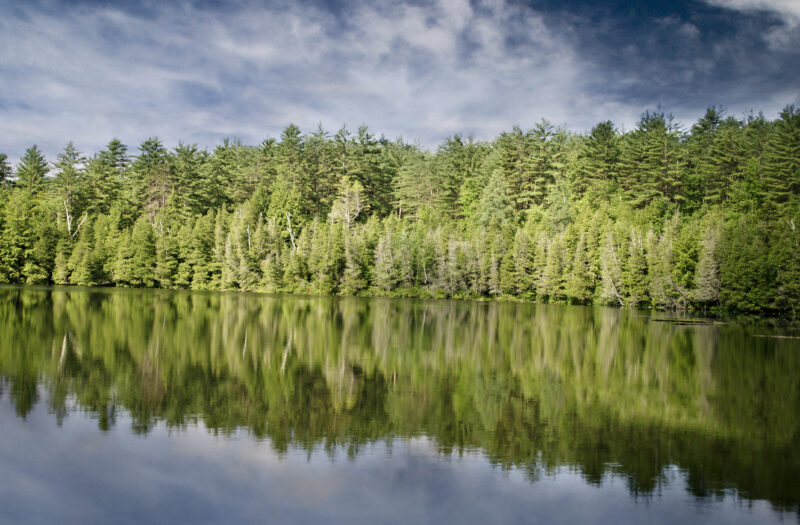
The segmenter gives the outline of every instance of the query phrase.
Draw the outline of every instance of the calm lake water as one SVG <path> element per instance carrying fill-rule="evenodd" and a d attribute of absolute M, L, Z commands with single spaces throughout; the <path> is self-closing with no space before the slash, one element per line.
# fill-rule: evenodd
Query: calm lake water
<path fill-rule="evenodd" d="M 800 340 L 797 333 L 766 324 L 698 323 L 662 312 L 525 304 L 279 296 L 164 291 L 0 288 L 0 521 L 9 523 L 244 522 L 313 523 L 800 523 Z"/>

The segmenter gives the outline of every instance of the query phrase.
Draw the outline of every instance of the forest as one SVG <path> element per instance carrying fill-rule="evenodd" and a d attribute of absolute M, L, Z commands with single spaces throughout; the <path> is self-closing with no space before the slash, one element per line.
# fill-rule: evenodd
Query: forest
<path fill-rule="evenodd" d="M 527 131 L 517 126 L 488 142 L 453 135 L 432 151 L 403 140 L 375 136 L 366 126 L 330 133 L 321 128 L 304 134 L 295 124 L 255 146 L 228 139 L 210 151 L 181 142 L 171 150 L 156 137 L 144 141 L 135 153 L 116 138 L 91 156 L 84 156 L 70 141 L 51 163 L 36 145 L 30 147 L 14 168 L 0 153 L 0 283 L 236 290 L 308 294 L 517 299 L 545 302 L 771 314 L 797 316 L 800 298 L 800 109 L 790 104 L 774 120 L 752 113 L 737 118 L 713 106 L 688 130 L 662 111 L 644 113 L 634 129 L 624 130 L 605 120 L 584 133 L 558 128 L 543 119 Z"/>

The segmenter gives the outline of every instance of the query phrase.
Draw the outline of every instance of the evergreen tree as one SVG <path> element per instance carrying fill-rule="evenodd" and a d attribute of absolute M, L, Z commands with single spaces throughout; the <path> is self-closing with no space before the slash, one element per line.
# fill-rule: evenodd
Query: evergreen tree
<path fill-rule="evenodd" d="M 154 287 L 156 280 L 156 254 L 155 239 L 152 226 L 146 218 L 142 216 L 135 222 L 131 235 L 133 274 L 130 283 L 136 286 Z"/>
<path fill-rule="evenodd" d="M 612 303 L 617 303 L 621 306 L 625 306 L 625 292 L 622 283 L 622 272 L 625 264 L 625 260 L 622 255 L 619 245 L 615 239 L 611 230 L 605 233 L 605 240 L 601 257 L 602 264 L 601 269 L 601 298 Z"/>
<path fill-rule="evenodd" d="M 628 245 L 628 253 L 624 265 L 622 275 L 622 281 L 627 299 L 627 303 L 634 307 L 647 302 L 648 275 L 643 238 L 639 233 L 634 230 L 630 234 Z"/>
<path fill-rule="evenodd" d="M 574 182 L 575 190 L 580 194 L 591 192 L 599 197 L 605 197 L 611 193 L 616 183 L 619 171 L 620 153 L 620 139 L 614 126 L 611 121 L 604 121 L 595 126 L 583 142 L 579 158 L 579 168 Z"/>
<path fill-rule="evenodd" d="M 12 169 L 7 159 L 8 159 L 7 155 L 3 153 L 0 153 L 0 187 L 5 185 L 6 182 L 11 178 L 12 174 Z"/>
<path fill-rule="evenodd" d="M 33 226 L 36 202 L 33 195 L 29 189 L 15 189 L 6 200 L 3 212 L 3 242 L 0 248 L 0 265 L 4 270 L 4 281 L 12 283 L 24 283 L 23 267 L 31 260 L 35 239 L 35 232 Z"/>
<path fill-rule="evenodd" d="M 351 181 L 345 177 L 340 180 L 337 199 L 333 203 L 330 213 L 330 217 L 331 221 L 338 221 L 343 223 L 348 231 L 349 231 L 357 218 L 365 209 L 367 205 L 363 193 L 363 188 L 358 181 Z"/>
<path fill-rule="evenodd" d="M 57 172 L 53 181 L 53 187 L 55 195 L 58 200 L 59 216 L 63 215 L 67 236 L 71 241 L 80 229 L 82 222 L 86 220 L 86 216 L 82 214 L 86 206 L 85 199 L 85 186 L 83 178 L 83 165 L 86 160 L 76 149 L 73 143 L 69 142 L 62 153 L 58 153 L 58 161 L 55 165 Z"/>
<path fill-rule="evenodd" d="M 681 148 L 682 134 L 673 120 L 662 113 L 652 113 L 648 111 L 641 118 L 637 129 L 626 136 L 621 153 L 621 167 L 622 183 L 635 206 L 644 206 L 659 197 L 673 202 L 684 200 L 681 190 L 682 183 L 683 153 Z"/>
<path fill-rule="evenodd" d="M 448 197 L 451 190 L 447 186 L 448 180 L 429 156 L 420 153 L 410 157 L 399 171 L 394 186 L 395 204 L 401 216 L 417 217 L 423 208 L 435 208 L 452 212 L 454 202 Z"/>
<path fill-rule="evenodd" d="M 31 193 L 36 193 L 44 188 L 45 180 L 45 176 L 49 170 L 47 163 L 43 154 L 35 144 L 26 150 L 24 155 L 21 159 L 16 172 L 16 185 L 20 188 Z"/>
<path fill-rule="evenodd" d="M 66 269 L 60 269 L 57 273 L 57 284 L 70 284 L 84 286 L 89 286 L 97 284 L 98 265 L 93 252 L 93 236 L 94 224 L 90 219 L 83 226 L 77 240 L 67 261 Z"/>
<path fill-rule="evenodd" d="M 513 211 L 509 197 L 507 187 L 500 170 L 495 170 L 492 175 L 481 197 L 479 208 L 478 223 L 484 226 L 499 226 L 511 219 Z"/>
<path fill-rule="evenodd" d="M 725 237 L 727 241 L 721 253 L 720 272 L 720 281 L 721 285 L 720 298 L 731 310 L 749 312 L 772 306 L 769 298 L 774 287 L 773 270 L 766 247 L 766 235 L 765 224 L 756 217 L 749 215 L 744 215 L 728 225 Z"/>
<path fill-rule="evenodd" d="M 586 246 L 586 233 L 581 231 L 574 253 L 565 284 L 565 295 L 573 302 L 580 304 L 585 304 L 591 300 L 592 296 L 593 286 L 589 257 Z"/>
<path fill-rule="evenodd" d="M 800 214 L 796 208 L 793 212 L 788 213 L 779 221 L 778 226 L 773 232 L 771 260 L 776 272 L 775 279 L 776 290 L 775 307 L 780 310 L 790 311 L 795 319 L 800 312 L 800 228 Z"/>
<path fill-rule="evenodd" d="M 709 222 L 703 235 L 698 263 L 696 267 L 694 281 L 695 287 L 693 295 L 695 301 L 706 304 L 718 304 L 720 298 L 719 261 L 722 230 L 720 218 L 713 217 Z"/>
<path fill-rule="evenodd" d="M 140 153 L 131 166 L 130 170 L 135 202 L 140 203 L 151 220 L 160 212 L 166 208 L 174 187 L 174 183 L 170 156 L 158 138 L 149 138 L 140 145 Z"/>
<path fill-rule="evenodd" d="M 793 196 L 800 194 L 800 109 L 791 104 L 781 112 L 780 117 L 775 123 L 773 130 L 769 137 L 765 153 L 766 175 L 765 179 L 766 193 L 768 198 L 777 203 L 785 203 Z"/>
<path fill-rule="evenodd" d="M 127 172 L 129 161 L 127 154 L 127 147 L 117 139 L 113 139 L 108 144 L 105 149 L 95 156 L 87 165 L 87 172 L 88 206 L 91 210 L 101 213 L 108 213 L 112 205 L 117 202 L 119 194 L 123 186 L 128 183 Z"/>
<path fill-rule="evenodd" d="M 798 245 L 798 110 L 789 105 L 774 122 L 759 114 L 735 119 L 712 107 L 687 133 L 663 113 L 646 112 L 635 130 L 622 134 L 607 120 L 585 134 L 568 133 L 542 121 L 526 132 L 516 127 L 489 144 L 453 136 L 431 154 L 405 142 L 376 139 L 364 126 L 353 136 L 344 128 L 331 137 L 321 128 L 306 136 L 295 126 L 286 127 L 279 140 L 267 139 L 255 147 L 228 140 L 210 152 L 181 144 L 171 152 L 157 139 L 147 139 L 132 164 L 125 146 L 115 139 L 87 162 L 70 142 L 58 156 L 52 180 L 39 148 L 30 148 L 19 166 L 16 183 L 0 183 L 0 282 L 233 289 L 334 294 L 384 294 L 433 297 L 514 296 L 551 301 L 589 302 L 795 314 L 800 280 Z M 0 158 L 0 179 L 9 180 L 10 168 L 4 156 Z"/>

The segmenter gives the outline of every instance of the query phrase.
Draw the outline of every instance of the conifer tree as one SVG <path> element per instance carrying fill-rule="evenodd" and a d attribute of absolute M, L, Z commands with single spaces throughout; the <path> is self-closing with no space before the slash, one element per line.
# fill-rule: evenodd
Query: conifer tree
<path fill-rule="evenodd" d="M 124 285 L 134 286 L 137 285 L 135 275 L 136 269 L 133 262 L 134 254 L 134 247 L 131 241 L 131 231 L 125 230 L 120 233 L 117 245 L 117 250 L 112 275 L 113 280 L 117 286 Z"/>
<path fill-rule="evenodd" d="M 592 297 L 592 289 L 593 285 L 590 269 L 589 259 L 586 246 L 586 233 L 581 231 L 573 256 L 565 284 L 565 295 L 573 302 L 580 304 L 586 304 Z"/>
<path fill-rule="evenodd" d="M 135 223 L 131 234 L 133 274 L 130 283 L 136 286 L 153 287 L 156 281 L 156 255 L 155 238 L 152 226 L 146 217 L 142 216 Z"/>
<path fill-rule="evenodd" d="M 713 217 L 706 227 L 702 239 L 698 263 L 695 271 L 693 296 L 695 301 L 705 304 L 718 304 L 720 298 L 719 261 L 719 255 L 722 231 L 722 226 L 719 218 Z"/>
<path fill-rule="evenodd" d="M 108 213 L 112 205 L 117 202 L 119 194 L 124 185 L 129 183 L 127 176 L 129 161 L 127 154 L 127 147 L 117 139 L 112 139 L 106 148 L 90 160 L 87 165 L 87 193 L 88 207 L 92 210 L 99 213 Z"/>
<path fill-rule="evenodd" d="M 26 150 L 24 155 L 21 159 L 16 171 L 16 186 L 33 194 L 43 189 L 45 182 L 45 176 L 50 170 L 43 154 L 35 144 Z"/>
<path fill-rule="evenodd" d="M 11 178 L 12 174 L 12 169 L 10 164 L 9 164 L 7 155 L 3 153 L 0 153 L 0 187 L 4 186 L 9 179 Z"/>
<path fill-rule="evenodd" d="M 68 240 L 72 240 L 80 229 L 81 221 L 85 221 L 87 216 L 83 214 L 85 206 L 85 187 L 83 177 L 83 168 L 82 164 L 86 161 L 76 149 L 73 143 L 69 142 L 65 147 L 63 152 L 58 154 L 58 161 L 55 165 L 57 172 L 53 181 L 54 192 L 58 200 L 59 213 L 61 217 L 62 211 Z"/>
<path fill-rule="evenodd" d="M 775 305 L 779 310 L 790 311 L 795 320 L 800 312 L 800 214 L 796 209 L 782 217 L 773 233 L 771 260 L 776 272 L 775 280 L 776 290 Z"/>
<path fill-rule="evenodd" d="M 499 170 L 495 170 L 481 196 L 478 215 L 478 222 L 485 227 L 491 226 L 498 227 L 502 225 L 507 221 L 511 219 L 513 211 L 510 200 L 508 196 L 508 190 L 502 174 Z"/>
<path fill-rule="evenodd" d="M 625 294 L 622 283 L 622 272 L 624 267 L 625 261 L 622 255 L 619 245 L 614 238 L 612 231 L 606 231 L 605 238 L 601 258 L 601 282 L 602 286 L 600 295 L 605 300 L 612 303 L 617 303 L 621 306 L 625 306 Z"/>
<path fill-rule="evenodd" d="M 643 237 L 633 229 L 630 234 L 628 245 L 628 253 L 624 265 L 622 276 L 622 281 L 628 304 L 635 306 L 646 303 L 647 300 L 648 276 Z"/>
<path fill-rule="evenodd" d="M 721 253 L 720 272 L 720 298 L 729 308 L 737 311 L 752 312 L 771 305 L 769 300 L 770 290 L 774 290 L 773 271 L 765 244 L 766 234 L 764 223 L 752 215 L 743 215 L 728 225 L 725 237 L 727 241 Z"/>
<path fill-rule="evenodd" d="M 547 298 L 551 302 L 561 301 L 565 296 L 565 289 L 564 277 L 568 259 L 568 252 L 563 233 L 552 238 L 547 248 L 547 253 L 545 266 L 537 283 L 537 292 L 539 296 Z"/>
<path fill-rule="evenodd" d="M 0 163 L 0 260 L 0 282 L 233 289 L 335 294 L 379 294 L 451 297 L 510 295 L 547 301 L 596 302 L 669 308 L 706 308 L 791 314 L 798 300 L 797 238 L 797 110 L 789 105 L 774 122 L 759 114 L 736 119 L 712 108 L 687 133 L 662 113 L 645 112 L 636 130 L 621 134 L 609 121 L 598 124 L 587 134 L 571 134 L 542 121 L 527 132 L 517 127 L 488 144 L 453 136 L 431 154 L 401 140 L 376 139 L 364 126 L 353 136 L 344 128 L 331 137 L 320 128 L 309 136 L 290 125 L 278 140 L 268 139 L 255 147 L 228 140 L 210 152 L 181 144 L 171 152 L 155 138 L 143 142 L 140 155 L 131 164 L 126 147 L 116 139 L 86 162 L 71 143 L 60 153 L 51 179 L 39 148 L 30 148 L 15 184 L 4 156 Z"/>
<path fill-rule="evenodd" d="M 338 195 L 332 206 L 329 217 L 333 221 L 341 221 L 345 226 L 346 230 L 350 230 L 354 222 L 367 207 L 361 183 L 357 181 L 352 181 L 345 177 L 339 181 Z"/>
<path fill-rule="evenodd" d="M 74 245 L 66 265 L 66 269 L 59 269 L 57 284 L 70 284 L 82 286 L 90 286 L 96 284 L 97 265 L 93 250 L 93 235 L 94 225 L 92 221 L 88 220 L 82 228 L 77 240 Z"/>
<path fill-rule="evenodd" d="M 800 109 L 791 104 L 781 112 L 780 117 L 776 122 L 768 140 L 765 153 L 765 163 L 766 167 L 765 188 L 768 198 L 777 203 L 782 204 L 788 201 L 790 197 L 800 195 Z"/>

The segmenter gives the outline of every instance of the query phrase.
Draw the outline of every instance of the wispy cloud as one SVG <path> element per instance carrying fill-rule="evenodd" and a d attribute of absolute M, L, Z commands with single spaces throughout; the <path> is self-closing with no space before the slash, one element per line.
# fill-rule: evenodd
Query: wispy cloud
<path fill-rule="evenodd" d="M 772 11 L 785 17 L 788 22 L 795 23 L 800 19 L 800 3 L 795 0 L 705 0 L 707 3 L 721 7 L 743 10 L 754 11 L 759 10 Z"/>
<path fill-rule="evenodd" d="M 179 140 L 210 146 L 231 135 L 253 144 L 294 122 L 309 131 L 319 123 L 330 130 L 367 123 L 373 131 L 420 141 L 432 148 L 447 135 L 464 133 L 487 139 L 517 123 L 526 128 L 541 118 L 579 130 L 609 118 L 630 127 L 644 109 L 663 102 L 680 117 L 697 111 L 699 105 L 741 103 L 770 111 L 789 101 L 794 84 L 757 92 L 737 92 L 737 87 L 710 93 L 691 93 L 689 103 L 681 103 L 683 93 L 698 89 L 732 52 L 724 41 L 704 42 L 704 28 L 682 17 L 660 17 L 653 35 L 637 34 L 617 47 L 602 43 L 604 29 L 579 13 L 570 15 L 503 1 L 439 0 L 433 3 L 346 3 L 329 6 L 312 3 L 279 3 L 266 6 L 239 2 L 217 7 L 187 2 L 134 8 L 88 3 L 34 3 L 12 6 L 0 21 L 0 117 L 0 150 L 16 157 L 35 142 L 51 157 L 70 139 L 85 151 L 96 151 L 114 136 L 133 146 L 155 134 L 172 146 Z M 669 44 L 684 49 L 721 47 L 700 56 L 691 52 L 675 58 L 676 49 L 658 48 Z"/>
<path fill-rule="evenodd" d="M 798 49 L 800 43 L 800 1 L 796 0 L 704 0 L 709 4 L 719 7 L 752 13 L 757 12 L 768 12 L 777 17 L 781 23 L 768 29 L 762 36 L 773 50 L 790 49 Z"/>

